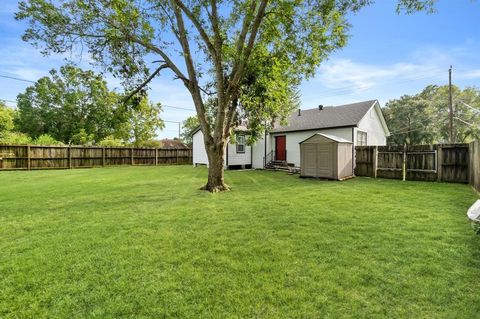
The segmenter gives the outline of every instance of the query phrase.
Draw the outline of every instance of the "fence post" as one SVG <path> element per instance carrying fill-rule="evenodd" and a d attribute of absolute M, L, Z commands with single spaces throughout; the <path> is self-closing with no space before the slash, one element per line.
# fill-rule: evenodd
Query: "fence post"
<path fill-rule="evenodd" d="M 442 170 L 443 164 L 443 149 L 441 145 L 437 145 L 437 181 L 440 182 L 442 181 L 443 177 L 443 168 Z"/>
<path fill-rule="evenodd" d="M 31 158 L 30 145 L 27 145 L 27 169 L 30 170 L 31 168 Z"/>
<path fill-rule="evenodd" d="M 103 147 L 102 150 L 102 166 L 105 166 L 105 147 Z"/>
<path fill-rule="evenodd" d="M 134 149 L 133 148 L 129 149 L 132 151 L 130 153 L 131 157 L 131 164 L 133 167 L 134 163 Z"/>
<path fill-rule="evenodd" d="M 179 149 L 174 150 L 176 151 L 176 165 L 180 164 L 179 163 L 178 150 Z"/>
<path fill-rule="evenodd" d="M 403 155 L 402 172 L 402 180 L 405 181 L 406 181 L 406 144 L 404 144 Z"/>
<path fill-rule="evenodd" d="M 374 149 L 374 155 L 373 162 L 374 160 L 373 166 L 373 170 L 374 178 L 377 178 L 377 174 L 378 160 L 378 146 L 375 146 Z"/>
<path fill-rule="evenodd" d="M 158 164 L 158 150 L 159 149 L 155 148 L 155 160 L 154 165 L 157 166 Z"/>
<path fill-rule="evenodd" d="M 71 169 L 72 167 L 71 149 L 71 146 L 69 146 L 67 147 L 68 163 L 68 168 Z"/>

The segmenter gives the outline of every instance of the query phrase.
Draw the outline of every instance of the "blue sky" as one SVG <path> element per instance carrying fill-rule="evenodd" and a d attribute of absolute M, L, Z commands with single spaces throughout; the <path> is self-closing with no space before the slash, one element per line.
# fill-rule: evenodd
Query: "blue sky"
<path fill-rule="evenodd" d="M 377 0 L 377 3 L 350 17 L 352 28 L 350 32 L 351 37 L 347 46 L 334 54 L 320 66 L 315 77 L 304 82 L 301 87 L 302 101 L 302 108 L 313 108 L 319 104 L 328 105 L 335 105 L 370 99 L 378 99 L 383 106 L 388 100 L 399 97 L 404 94 L 415 94 L 429 84 L 445 85 L 448 81 L 448 69 L 451 64 L 454 68 L 453 77 L 454 84 L 461 86 L 480 86 L 480 1 L 460 0 L 439 0 L 436 14 L 419 13 L 412 15 L 396 15 L 394 0 Z M 30 80 L 35 80 L 47 74 L 50 69 L 58 67 L 64 63 L 63 57 L 57 56 L 43 57 L 37 50 L 20 39 L 26 25 L 13 19 L 18 0 L 1 0 L 0 9 L 0 75 L 12 76 Z M 193 109 L 193 104 L 188 93 L 179 82 L 172 81 L 171 75 L 155 79 L 150 94 L 151 99 L 162 104 Z M 0 78 L 0 99 L 15 100 L 17 94 L 23 91 L 30 83 Z M 163 119 L 173 121 L 181 121 L 195 112 L 164 107 Z M 166 123 L 165 131 L 159 132 L 159 137 L 173 137 L 177 135 L 177 123 Z M 108 76 L 109 85 L 113 88 L 119 84 Z"/>

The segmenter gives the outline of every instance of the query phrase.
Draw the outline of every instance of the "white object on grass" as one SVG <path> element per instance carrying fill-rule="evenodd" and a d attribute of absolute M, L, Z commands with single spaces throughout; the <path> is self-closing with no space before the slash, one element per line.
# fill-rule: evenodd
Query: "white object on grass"
<path fill-rule="evenodd" d="M 468 218 L 472 221 L 476 222 L 480 222 L 480 200 L 478 200 L 468 209 L 467 214 Z"/>

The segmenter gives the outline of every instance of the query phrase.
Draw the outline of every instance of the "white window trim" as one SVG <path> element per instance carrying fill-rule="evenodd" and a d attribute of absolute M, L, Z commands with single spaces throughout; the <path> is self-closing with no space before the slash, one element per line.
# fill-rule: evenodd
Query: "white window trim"
<path fill-rule="evenodd" d="M 236 152 L 237 154 L 241 154 L 245 153 L 246 146 L 245 135 L 241 134 L 243 135 L 237 135 L 236 144 Z M 241 137 L 243 141 L 243 143 L 241 144 L 239 144 L 239 141 Z M 243 150 L 241 151 L 239 151 L 239 146 L 242 146 Z"/>
<path fill-rule="evenodd" d="M 368 144 L 368 136 L 367 132 L 358 130 L 357 133 L 356 139 L 357 141 L 357 146 L 367 146 Z M 362 137 L 361 139 L 360 136 L 364 137 L 364 141 Z"/>

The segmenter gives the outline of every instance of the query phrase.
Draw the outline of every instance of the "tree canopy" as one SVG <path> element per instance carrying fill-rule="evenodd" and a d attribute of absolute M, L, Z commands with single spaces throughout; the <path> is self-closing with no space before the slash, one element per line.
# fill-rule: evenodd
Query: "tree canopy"
<path fill-rule="evenodd" d="M 182 122 L 182 127 L 181 136 L 180 136 L 183 142 L 191 146 L 193 141 L 192 140 L 192 134 L 195 129 L 198 128 L 199 124 L 198 118 L 195 116 L 191 116 Z"/>
<path fill-rule="evenodd" d="M 49 76 L 41 78 L 17 97 L 18 111 L 15 120 L 15 128 L 35 139 L 43 135 L 47 134 L 54 139 L 64 143 L 83 144 L 93 144 L 109 137 L 122 140 L 126 143 L 132 142 L 137 146 L 155 136 L 157 130 L 163 128 L 163 122 L 160 118 L 161 106 L 150 102 L 145 94 L 124 104 L 124 97 L 120 94 L 110 90 L 102 75 L 70 65 L 65 65 L 58 70 L 52 69 Z"/>
<path fill-rule="evenodd" d="M 6 104 L 1 101 L 0 102 L 0 136 L 14 129 L 14 110 L 5 105 Z"/>
<path fill-rule="evenodd" d="M 431 85 L 426 87 L 423 91 L 415 95 L 407 95 L 403 96 L 399 99 L 389 101 L 386 105 L 384 110 L 387 123 L 393 135 L 389 139 L 389 144 L 416 144 L 447 143 L 449 139 L 449 99 L 448 86 L 439 86 Z M 480 138 L 480 91 L 478 88 L 470 87 L 463 89 L 453 86 L 454 107 L 453 138 L 455 143 L 464 143 Z"/>
<path fill-rule="evenodd" d="M 39 79 L 34 85 L 27 88 L 24 93 L 19 94 L 17 98 L 18 114 L 16 121 L 16 126 L 19 131 L 26 133 L 34 139 L 43 134 L 49 134 L 56 139 L 65 143 L 70 143 L 74 135 L 79 133 L 82 129 L 100 139 L 114 132 L 115 128 L 115 114 L 118 96 L 109 90 L 103 77 L 91 71 L 85 71 L 71 65 L 61 66 L 59 71 L 54 69 L 50 71 L 50 75 Z"/>
<path fill-rule="evenodd" d="M 164 128 L 164 123 L 160 116 L 162 108 L 160 103 L 153 103 L 144 97 L 137 102 L 133 104 L 125 106 L 122 116 L 123 121 L 115 135 L 115 136 L 123 138 L 125 140 L 131 140 L 132 144 L 138 147 L 152 145 L 152 140 L 157 134 L 157 130 L 160 130 Z"/>

